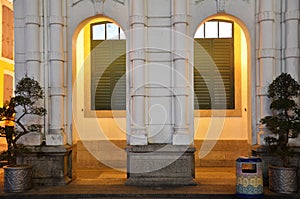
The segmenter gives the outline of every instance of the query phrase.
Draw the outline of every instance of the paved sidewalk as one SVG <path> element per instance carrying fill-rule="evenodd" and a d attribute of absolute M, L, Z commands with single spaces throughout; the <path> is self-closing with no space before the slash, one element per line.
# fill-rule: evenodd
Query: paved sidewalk
<path fill-rule="evenodd" d="M 3 193 L 3 171 L 1 177 L 1 183 L 0 198 L 18 199 L 17 198 L 27 199 L 25 198 L 58 199 L 62 198 L 66 199 L 81 198 L 81 199 L 88 198 L 148 198 L 225 198 L 235 198 L 235 168 L 229 167 L 211 167 L 209 168 L 196 168 L 196 180 L 199 184 L 195 186 L 173 187 L 141 187 L 125 186 L 126 173 L 110 169 L 100 171 L 95 169 L 82 169 L 77 171 L 77 179 L 70 183 L 69 185 L 56 187 L 34 187 L 32 189 L 22 193 Z M 300 198 L 300 194 L 297 194 L 289 196 L 275 194 L 269 191 L 265 188 L 265 198 Z"/>

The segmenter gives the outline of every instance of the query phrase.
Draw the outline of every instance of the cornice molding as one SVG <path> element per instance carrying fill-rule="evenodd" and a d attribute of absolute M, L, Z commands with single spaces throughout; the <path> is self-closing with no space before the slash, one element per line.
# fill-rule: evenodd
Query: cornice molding
<path fill-rule="evenodd" d="M 137 24 L 141 24 L 145 25 L 146 19 L 146 17 L 142 15 L 133 15 L 131 16 L 130 17 L 131 25 Z"/>
<path fill-rule="evenodd" d="M 284 50 L 285 58 L 299 58 L 300 56 L 300 52 L 299 48 L 287 48 Z"/>
<path fill-rule="evenodd" d="M 26 51 L 25 54 L 25 58 L 26 62 L 31 61 L 41 61 L 41 54 L 40 52 L 32 51 Z"/>
<path fill-rule="evenodd" d="M 259 49 L 258 52 L 258 58 L 275 58 L 276 50 L 271 48 L 265 48 L 263 49 Z"/>
<path fill-rule="evenodd" d="M 173 53 L 173 59 L 174 61 L 179 60 L 187 60 L 188 54 L 190 54 L 190 51 L 186 50 L 184 50 L 176 49 Z"/>
<path fill-rule="evenodd" d="M 49 24 L 51 25 L 55 24 L 64 25 L 64 17 L 62 16 L 51 15 L 49 18 Z"/>
<path fill-rule="evenodd" d="M 294 20 L 299 20 L 300 18 L 300 10 L 294 10 L 286 12 L 284 17 L 285 19 L 285 21 Z"/>
<path fill-rule="evenodd" d="M 173 25 L 180 23 L 183 23 L 188 24 L 188 16 L 185 14 L 176 14 L 172 17 L 173 23 Z"/>
<path fill-rule="evenodd" d="M 274 21 L 275 19 L 275 13 L 272 11 L 263 11 L 265 12 L 260 12 L 258 16 L 258 22 L 267 21 Z"/>
<path fill-rule="evenodd" d="M 49 53 L 49 60 L 52 61 L 64 61 L 65 59 L 65 54 L 63 52 L 51 51 Z"/>
<path fill-rule="evenodd" d="M 25 22 L 26 26 L 27 24 L 31 24 L 40 25 L 40 19 L 38 15 L 26 15 L 25 18 Z"/>
<path fill-rule="evenodd" d="M 67 88 L 61 87 L 50 87 L 50 93 L 49 91 L 51 97 L 52 96 L 66 96 L 66 92 L 67 94 L 66 89 Z"/>
<path fill-rule="evenodd" d="M 133 61 L 137 60 L 141 60 L 145 61 L 146 57 L 145 59 L 145 50 L 143 49 L 137 49 L 139 50 L 134 50 L 130 52 L 130 60 Z"/>

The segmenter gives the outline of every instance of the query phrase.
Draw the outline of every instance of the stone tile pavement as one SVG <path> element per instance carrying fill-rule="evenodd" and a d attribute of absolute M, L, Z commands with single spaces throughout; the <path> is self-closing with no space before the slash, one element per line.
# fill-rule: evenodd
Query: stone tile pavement
<path fill-rule="evenodd" d="M 77 179 L 65 186 L 53 187 L 33 187 L 32 189 L 22 193 L 7 193 L 3 192 L 3 170 L 0 171 L 0 198 L 19 199 L 33 198 L 50 199 L 71 199 L 76 198 L 80 199 L 93 198 L 124 198 L 122 199 L 131 198 L 212 198 L 235 198 L 235 167 L 208 167 L 206 168 L 196 168 L 196 180 L 198 185 L 194 186 L 174 187 L 141 187 L 125 186 L 124 183 L 126 179 L 126 173 L 110 169 L 101 170 L 91 169 L 83 169 L 77 170 Z M 264 194 L 264 198 L 284 198 L 289 199 L 300 198 L 300 193 L 292 195 L 281 195 L 272 193 L 265 186 Z"/>

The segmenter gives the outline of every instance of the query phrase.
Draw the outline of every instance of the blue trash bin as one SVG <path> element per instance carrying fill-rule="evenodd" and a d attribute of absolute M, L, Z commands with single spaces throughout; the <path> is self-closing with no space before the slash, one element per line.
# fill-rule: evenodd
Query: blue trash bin
<path fill-rule="evenodd" d="M 240 198 L 263 198 L 263 186 L 262 165 L 262 161 L 260 158 L 256 157 L 239 157 L 236 161 L 236 196 Z"/>

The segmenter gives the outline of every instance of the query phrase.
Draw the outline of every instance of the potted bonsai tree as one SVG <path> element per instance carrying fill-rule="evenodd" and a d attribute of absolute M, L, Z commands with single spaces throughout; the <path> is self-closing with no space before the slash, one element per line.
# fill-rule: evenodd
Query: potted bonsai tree
<path fill-rule="evenodd" d="M 42 126 L 37 123 L 25 124 L 24 120 L 25 116 L 36 116 L 40 117 L 46 115 L 46 111 L 44 108 L 37 105 L 39 101 L 43 98 L 43 91 L 41 87 L 37 81 L 33 79 L 26 76 L 19 81 L 16 86 L 15 92 L 15 96 L 10 98 L 10 101 L 5 103 L 1 109 L 0 107 L 0 120 L 2 124 L 0 128 L 1 136 L 5 137 L 7 142 L 7 150 L 3 151 L 0 155 L 0 160 L 6 160 L 8 165 L 4 167 L 4 191 L 9 192 L 20 192 L 30 188 L 31 186 L 31 166 L 27 165 L 17 165 L 17 157 L 29 151 L 25 147 L 18 143 L 18 140 L 23 136 L 33 131 L 41 132 Z"/>
<path fill-rule="evenodd" d="M 265 125 L 268 130 L 274 135 L 266 137 L 265 140 L 269 150 L 279 158 L 279 165 L 269 165 L 269 186 L 271 191 L 282 193 L 292 193 L 297 192 L 298 187 L 297 176 L 297 168 L 293 166 L 291 160 L 294 154 L 293 149 L 289 144 L 289 140 L 292 139 L 297 138 L 300 132 L 300 109 L 297 102 L 300 91 L 300 84 L 292 78 L 290 74 L 283 73 L 275 79 L 269 86 L 268 91 L 268 97 L 272 99 L 270 107 L 274 115 L 267 116 L 261 119 L 261 123 Z"/>

